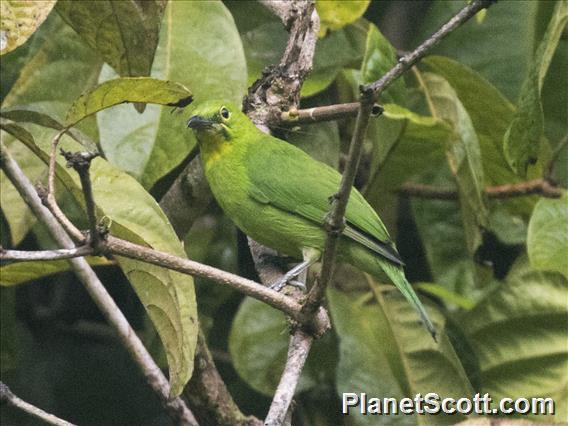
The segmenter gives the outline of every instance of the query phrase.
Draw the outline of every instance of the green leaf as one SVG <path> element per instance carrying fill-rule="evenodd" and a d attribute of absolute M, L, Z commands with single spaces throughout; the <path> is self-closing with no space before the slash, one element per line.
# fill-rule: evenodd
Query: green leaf
<path fill-rule="evenodd" d="M 463 105 L 448 82 L 441 77 L 434 74 L 425 73 L 422 78 L 426 95 L 429 100 L 432 114 L 444 120 L 452 125 L 454 132 L 446 149 L 449 165 L 456 178 L 458 186 L 461 210 L 464 222 L 468 249 L 473 255 L 481 243 L 481 237 L 480 228 L 486 228 L 488 213 L 484 197 L 484 179 L 479 141 L 471 119 Z"/>
<path fill-rule="evenodd" d="M 528 165 L 537 162 L 540 143 L 544 133 L 544 120 L 541 93 L 544 79 L 559 41 L 568 21 L 568 1 L 558 1 L 546 32 L 536 52 L 526 80 L 523 85 L 518 103 L 518 109 L 505 135 L 504 146 L 505 155 L 511 167 L 519 176 L 526 176 Z"/>
<path fill-rule="evenodd" d="M 463 309 L 468 310 L 474 308 L 474 302 L 460 295 L 449 290 L 443 286 L 435 283 L 419 283 L 415 285 L 416 288 L 441 299 L 447 304 L 451 304 Z"/>
<path fill-rule="evenodd" d="M 252 387 L 259 392 L 268 396 L 272 396 L 279 382 L 286 359 L 289 337 L 289 327 L 283 314 L 264 303 L 251 298 L 246 297 L 233 321 L 229 338 L 229 348 L 234 367 L 241 377 Z M 330 374 L 335 368 L 335 352 L 331 338 L 331 333 L 314 343 L 311 352 L 301 376 L 296 392 L 305 391 L 319 384 L 332 382 Z"/>
<path fill-rule="evenodd" d="M 124 1 L 99 0 L 95 2 L 83 1 L 62 0 L 57 3 L 57 11 L 63 18 L 83 39 L 92 49 L 98 52 L 104 61 L 111 65 L 118 74 L 124 77 L 149 76 L 157 44 L 163 14 L 166 4 L 166 0 L 128 0 Z"/>
<path fill-rule="evenodd" d="M 164 81 L 146 77 L 125 77 L 104 82 L 81 95 L 73 104 L 68 112 L 66 120 L 66 126 L 71 126 L 85 118 L 102 110 L 122 103 L 133 102 L 156 104 L 182 108 L 188 105 L 192 100 L 191 92 L 181 84 L 169 81 Z"/>
<path fill-rule="evenodd" d="M 350 0 L 346 1 L 340 0 L 316 0 L 316 9 L 320 18 L 320 27 L 319 36 L 322 37 L 326 35 L 329 30 L 334 31 L 340 29 L 362 17 L 370 2 L 370 0 Z"/>
<path fill-rule="evenodd" d="M 440 332 L 440 341 L 436 344 L 424 329 L 415 312 L 396 290 L 390 288 L 384 292 L 376 288 L 374 293 L 348 294 L 328 288 L 328 299 L 334 325 L 339 337 L 339 363 L 337 369 L 337 393 L 351 392 L 358 393 L 364 392 L 368 395 L 394 398 L 413 397 L 418 393 L 435 392 L 444 397 L 459 397 L 471 395 L 473 391 L 460 362 L 444 331 L 445 319 L 428 304 L 429 312 Z M 458 419 L 441 416 L 425 416 L 391 415 L 388 422 L 394 424 L 434 424 L 454 422 Z M 361 415 L 358 410 L 352 410 L 353 424 L 376 424 L 377 418 Z"/>
<path fill-rule="evenodd" d="M 363 84 L 367 84 L 375 81 L 379 79 L 391 69 L 397 62 L 397 55 L 396 50 L 378 29 L 374 24 L 370 24 L 367 36 L 366 46 L 364 58 L 361 67 L 361 76 Z M 400 105 L 404 105 L 407 97 L 404 79 L 398 78 L 381 96 L 381 102 L 396 103 Z"/>
<path fill-rule="evenodd" d="M 568 195 L 566 191 L 561 199 L 542 199 L 537 203 L 528 226 L 527 248 L 531 266 L 535 269 L 539 270 L 556 271 L 561 273 L 568 279 L 568 232 Z"/>
<path fill-rule="evenodd" d="M 117 256 L 117 262 L 131 283 L 155 326 L 165 348 L 169 366 L 172 396 L 179 394 L 191 376 L 197 335 L 197 317 L 195 295 L 192 277 L 142 262 L 124 258 Z M 155 200 L 131 177 L 117 169 L 100 157 L 91 162 L 90 173 L 98 217 L 107 217 L 111 223 L 110 232 L 116 236 L 185 258 L 183 247 L 164 214 Z M 56 175 L 79 203 L 83 205 L 83 196 L 78 176 L 65 168 L 65 160 L 58 155 L 57 160 Z M 47 162 L 54 131 L 36 126 L 37 136 L 28 147 L 45 162 Z M 65 135 L 59 144 L 62 148 L 69 151 L 77 150 L 79 145 Z M 30 140 L 22 140 L 27 145 Z"/>
<path fill-rule="evenodd" d="M 3 0 L 0 5 L 1 10 L 0 31 L 0 55 L 6 54 L 26 42 L 29 38 L 45 20 L 51 11 L 57 0 L 26 1 L 16 0 Z"/>
<path fill-rule="evenodd" d="M 18 285 L 41 278 L 63 272 L 66 272 L 71 270 L 68 260 L 55 260 L 53 261 L 45 261 L 17 262 L 0 266 L 0 274 L 2 278 L 0 286 L 7 287 Z M 85 258 L 91 266 L 109 266 L 114 264 L 114 262 L 109 261 L 104 258 L 98 257 L 92 257 L 90 256 Z"/>
<path fill-rule="evenodd" d="M 246 90 L 246 63 L 240 39 L 231 15 L 221 1 L 170 1 L 166 9 L 157 50 L 152 67 L 151 76 L 156 79 L 175 81 L 191 88 L 195 101 L 200 102 L 210 99 L 222 99 L 239 104 Z M 157 180 L 180 163 L 195 145 L 195 139 L 185 126 L 187 115 L 179 113 L 172 113 L 172 108 L 149 105 L 143 114 L 138 114 L 130 105 L 122 105 L 107 111 L 101 111 L 97 117 L 102 146 L 108 160 L 113 164 L 135 176 L 147 188 L 151 187 Z M 99 82 L 115 78 L 115 73 L 108 67 L 104 67 Z"/>
<path fill-rule="evenodd" d="M 488 392 L 494 400 L 506 397 L 512 398 L 551 397 L 556 401 L 556 421 L 562 421 L 568 417 L 568 410 L 565 374 L 568 364 L 568 348 L 566 344 L 566 324 L 568 317 L 568 282 L 561 274 L 540 272 L 529 269 L 525 258 L 520 260 L 508 275 L 507 280 L 491 293 L 473 310 L 465 314 L 461 322 L 478 358 L 481 369 L 482 393 Z M 539 420 L 553 420 L 539 416 Z"/>

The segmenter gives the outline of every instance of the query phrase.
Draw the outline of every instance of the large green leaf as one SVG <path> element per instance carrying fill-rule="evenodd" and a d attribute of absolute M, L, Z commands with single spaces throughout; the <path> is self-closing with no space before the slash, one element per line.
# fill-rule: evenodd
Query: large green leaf
<path fill-rule="evenodd" d="M 433 56 L 425 59 L 424 63 L 431 69 L 446 79 L 456 93 L 471 119 L 479 140 L 485 181 L 485 185 L 490 186 L 518 183 L 523 180 L 509 168 L 503 149 L 503 139 L 508 126 L 514 116 L 515 108 L 500 92 L 478 73 L 464 65 L 448 58 Z M 491 201 L 495 209 L 505 208 L 511 216 L 510 221 L 529 217 L 537 197 L 518 197 L 504 201 Z M 531 172 L 531 177 L 538 177 L 541 172 L 541 164 L 537 164 Z"/>
<path fill-rule="evenodd" d="M 529 268 L 525 259 L 521 259 L 509 274 L 506 281 L 479 303 L 477 307 L 465 315 L 461 322 L 472 344 L 481 368 L 482 393 L 488 392 L 494 400 L 506 397 L 512 398 L 551 397 L 556 401 L 556 421 L 564 422 L 568 415 L 566 371 L 568 367 L 568 347 L 566 343 L 566 326 L 568 318 L 568 281 L 558 273 L 537 272 Z"/>
<path fill-rule="evenodd" d="M 44 21 L 56 3 L 56 0 L 25 1 L 19 0 L 3 0 L 0 5 L 1 16 L 0 25 L 0 54 L 8 53 L 27 41 L 28 39 Z"/>
<path fill-rule="evenodd" d="M 167 0 L 160 0 L 142 1 L 138 0 L 114 1 L 109 0 L 83 1 L 62 0 L 57 3 L 57 11 L 70 26 L 74 28 L 77 32 L 90 47 L 99 53 L 103 60 L 112 66 L 118 74 L 125 77 L 130 76 L 149 76 L 157 44 L 162 17 Z"/>
<path fill-rule="evenodd" d="M 521 176 L 526 176 L 528 164 L 533 164 L 538 160 L 539 146 L 544 133 L 544 119 L 541 98 L 541 92 L 546 74 L 559 41 L 568 21 L 568 1 L 560 0 L 557 4 L 547 29 L 534 56 L 528 75 L 521 90 L 518 105 L 518 109 L 505 135 L 504 150 L 506 157 L 511 167 Z"/>
<path fill-rule="evenodd" d="M 516 100 L 527 70 L 531 63 L 535 34 L 535 16 L 540 2 L 528 0 L 498 2 L 492 5 L 481 23 L 471 20 L 452 33 L 437 46 L 433 48 L 432 53 L 448 56 L 474 69 L 490 81 L 511 100 Z M 419 22 L 420 26 L 415 36 L 413 45 L 417 45 L 437 30 L 442 24 L 464 7 L 464 2 L 457 1 L 435 0 L 425 15 Z"/>
<path fill-rule="evenodd" d="M 239 104 L 246 89 L 246 63 L 240 39 L 231 15 L 220 1 L 174 1 L 167 4 L 151 76 L 158 79 L 178 82 L 190 88 L 197 103 L 209 99 L 223 99 Z M 149 105 L 143 114 L 138 114 L 130 105 L 121 105 L 97 115 L 102 146 L 109 161 L 139 179 L 146 188 L 150 187 L 161 177 L 182 161 L 196 143 L 194 137 L 185 127 L 186 115 L 172 113 L 172 108 Z M 99 80 L 104 81 L 114 78 L 116 74 L 108 67 L 104 67 Z"/>
<path fill-rule="evenodd" d="M 557 271 L 561 273 L 568 279 L 568 194 L 565 192 L 561 199 L 542 199 L 537 203 L 530 221 L 528 229 L 527 246 L 528 254 L 532 267 L 538 270 Z"/>
<path fill-rule="evenodd" d="M 328 290 L 329 304 L 334 326 L 339 337 L 339 363 L 337 369 L 337 391 L 340 396 L 343 392 L 366 393 L 372 397 L 412 398 L 418 393 L 425 394 L 431 392 L 438 393 L 442 398 L 471 396 L 473 391 L 460 362 L 444 331 L 446 321 L 440 313 L 430 308 L 429 313 L 440 331 L 439 343 L 435 343 L 423 327 L 411 306 L 393 288 L 383 291 L 376 287 L 374 293 L 348 294 L 332 289 Z M 380 418 L 385 424 L 452 424 L 457 420 L 453 417 L 427 415 L 423 416 L 391 415 Z M 357 408 L 351 412 L 353 424 L 377 424 L 377 416 L 362 416 Z"/>
<path fill-rule="evenodd" d="M 254 389 L 268 396 L 272 396 L 279 382 L 286 359 L 289 337 L 289 327 L 283 314 L 264 303 L 247 297 L 241 305 L 232 325 L 229 341 L 229 348 L 234 367 L 242 378 Z M 305 391 L 317 385 L 332 383 L 333 379 L 330 375 L 335 369 L 336 355 L 330 333 L 323 338 L 314 343 L 300 380 L 296 392 Z"/>
<path fill-rule="evenodd" d="M 363 15 L 371 0 L 331 0 L 316 0 L 316 9 L 320 18 L 320 30 L 319 35 L 322 36 L 326 34 L 329 30 L 333 31 L 338 30 L 355 21 Z"/>
<path fill-rule="evenodd" d="M 109 107 L 128 102 L 135 102 L 155 104 L 177 107 L 184 107 L 192 101 L 191 92 L 181 84 L 169 81 L 164 81 L 146 77 L 125 77 L 104 82 L 80 96 L 73 104 L 67 114 L 66 125 L 71 126 L 89 116 Z"/>
<path fill-rule="evenodd" d="M 117 257 L 118 264 L 130 281 L 158 331 L 167 355 L 173 394 L 178 395 L 191 376 L 197 333 L 197 317 L 195 295 L 192 277 L 138 261 Z M 184 257 L 183 247 L 166 217 L 154 199 L 131 177 L 117 169 L 100 157 L 91 162 L 91 178 L 98 217 L 106 216 L 111 222 L 110 232 L 114 235 L 167 252 Z M 28 125 L 28 130 L 36 136 L 32 141 L 22 140 L 42 161 L 47 162 L 53 131 L 42 127 Z M 65 168 L 65 160 L 58 155 L 56 173 L 59 179 L 80 204 L 84 203 L 78 175 Z M 81 146 L 65 135 L 60 143 L 65 150 L 77 150 Z"/>
<path fill-rule="evenodd" d="M 470 253 L 474 253 L 481 244 L 481 238 L 480 227 L 486 227 L 488 213 L 484 197 L 484 179 L 479 141 L 471 119 L 455 92 L 446 80 L 435 74 L 425 73 L 423 77 L 424 87 L 432 109 L 431 114 L 451 124 L 453 128 L 453 134 L 446 149 L 449 164 L 458 184 L 460 204 L 466 232 L 466 241 Z"/>

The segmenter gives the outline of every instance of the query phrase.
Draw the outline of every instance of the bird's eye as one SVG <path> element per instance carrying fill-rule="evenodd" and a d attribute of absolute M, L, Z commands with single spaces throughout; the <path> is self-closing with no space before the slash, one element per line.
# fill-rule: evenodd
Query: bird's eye
<path fill-rule="evenodd" d="M 223 119 L 228 120 L 230 117 L 230 112 L 227 108 L 223 106 L 220 110 L 220 114 Z"/>

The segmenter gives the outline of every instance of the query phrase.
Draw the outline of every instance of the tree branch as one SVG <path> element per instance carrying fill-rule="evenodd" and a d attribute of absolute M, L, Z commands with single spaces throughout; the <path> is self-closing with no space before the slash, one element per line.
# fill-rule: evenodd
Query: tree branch
<path fill-rule="evenodd" d="M 485 188 L 485 193 L 489 198 L 498 199 L 512 198 L 521 196 L 538 195 L 548 198 L 561 198 L 564 189 L 554 185 L 546 179 L 537 179 L 529 181 L 489 187 Z M 444 200 L 458 200 L 458 191 L 450 188 L 442 188 L 429 185 L 414 183 L 404 183 L 397 191 L 399 194 L 411 197 Z"/>
<path fill-rule="evenodd" d="M 0 247 L 0 260 L 34 261 L 44 261 L 66 259 L 87 256 L 93 254 L 92 246 L 86 245 L 68 249 L 45 250 L 35 251 L 6 250 Z"/>
<path fill-rule="evenodd" d="M 283 424 L 289 409 L 292 400 L 302 371 L 309 354 L 314 338 L 310 335 L 301 330 L 296 330 L 291 336 L 288 351 L 286 364 L 276 391 L 272 403 L 265 421 L 265 426 L 278 426 Z"/>
<path fill-rule="evenodd" d="M 371 90 L 373 93 L 373 99 L 377 100 L 385 89 L 393 82 L 420 60 L 437 44 L 445 37 L 470 19 L 478 12 L 483 9 L 487 8 L 497 0 L 474 0 L 462 9 L 437 31 L 412 52 L 400 58 L 398 64 L 390 70 L 378 80 L 366 86 L 366 90 Z"/>
<path fill-rule="evenodd" d="M 351 103 L 336 104 L 305 109 L 296 109 L 292 108 L 288 111 L 281 112 L 280 122 L 284 125 L 293 125 L 329 121 L 348 118 L 352 117 L 356 117 L 360 106 L 360 102 L 355 102 Z M 383 111 L 383 107 L 377 104 L 374 104 L 371 114 L 373 116 L 379 116 Z"/>
<path fill-rule="evenodd" d="M 35 406 L 21 399 L 14 394 L 12 392 L 7 385 L 0 381 L 0 403 L 9 405 L 22 411 L 49 424 L 57 426 L 74 426 L 74 424 L 66 421 Z"/>
<path fill-rule="evenodd" d="M 74 258 L 69 260 L 72 268 L 79 279 L 84 285 L 87 291 L 98 307 L 107 321 L 111 324 L 119 336 L 121 342 L 141 369 L 148 383 L 158 396 L 172 419 L 180 424 L 187 425 L 197 425 L 195 418 L 182 399 L 178 397 L 169 398 L 170 387 L 166 378 L 154 361 L 112 298 L 108 293 L 93 270 L 84 258 Z M 45 225 L 50 234 L 57 244 L 65 249 L 75 249 L 73 242 L 62 226 L 47 208 L 43 206 L 41 201 L 32 184 L 1 144 L 0 145 L 0 164 L 9 179 L 41 223 Z"/>

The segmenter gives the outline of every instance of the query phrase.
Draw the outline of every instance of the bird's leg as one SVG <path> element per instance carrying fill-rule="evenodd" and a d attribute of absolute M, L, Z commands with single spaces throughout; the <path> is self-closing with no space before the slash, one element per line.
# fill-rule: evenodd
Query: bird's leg
<path fill-rule="evenodd" d="M 305 283 L 307 278 L 307 272 L 309 267 L 318 261 L 321 255 L 318 250 L 312 248 L 302 249 L 303 257 L 303 262 L 298 264 L 290 270 L 280 279 L 270 286 L 270 288 L 276 291 L 280 291 L 284 286 L 289 285 L 297 287 L 305 291 L 306 287 Z M 296 276 L 300 279 L 295 280 Z"/>

